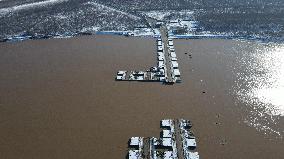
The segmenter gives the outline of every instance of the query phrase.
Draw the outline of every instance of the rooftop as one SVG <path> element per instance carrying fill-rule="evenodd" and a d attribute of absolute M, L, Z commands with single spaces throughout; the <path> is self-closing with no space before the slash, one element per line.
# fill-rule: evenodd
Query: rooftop
<path fill-rule="evenodd" d="M 138 150 L 129 150 L 129 156 L 128 154 L 129 159 L 141 159 L 142 157 L 142 153 Z"/>

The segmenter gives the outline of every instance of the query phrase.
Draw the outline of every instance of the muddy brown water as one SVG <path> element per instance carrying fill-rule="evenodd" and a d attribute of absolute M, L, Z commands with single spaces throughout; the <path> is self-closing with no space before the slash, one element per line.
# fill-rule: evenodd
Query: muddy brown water
<path fill-rule="evenodd" d="M 176 40 L 175 45 L 183 80 L 181 84 L 169 85 L 164 85 L 160 83 L 138 82 L 115 82 L 114 77 L 117 70 L 144 70 L 156 64 L 155 40 L 150 38 L 130 38 L 115 36 L 87 36 L 67 39 L 59 39 L 27 41 L 16 43 L 0 43 L 0 158 L 7 159 L 21 158 L 26 159 L 36 158 L 47 159 L 60 159 L 64 158 L 77 159 L 99 158 L 104 159 L 120 159 L 126 156 L 128 139 L 132 136 L 150 136 L 159 137 L 160 132 L 159 121 L 165 118 L 183 118 L 191 120 L 193 124 L 192 130 L 197 138 L 198 151 L 201 158 L 222 159 L 282 158 L 284 154 L 283 149 L 283 140 L 270 137 L 252 127 L 247 126 L 241 119 L 247 113 L 237 105 L 234 97 L 229 93 L 233 80 L 225 59 L 220 58 L 218 53 L 228 51 L 231 46 L 241 43 L 230 40 Z M 185 52 L 192 54 L 191 59 Z"/>

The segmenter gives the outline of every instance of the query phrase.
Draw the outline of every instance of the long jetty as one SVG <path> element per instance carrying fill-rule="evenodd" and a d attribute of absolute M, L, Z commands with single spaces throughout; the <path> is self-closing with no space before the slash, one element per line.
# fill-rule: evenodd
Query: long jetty
<path fill-rule="evenodd" d="M 161 26 L 160 29 L 161 34 L 161 38 L 157 39 L 157 50 L 155 53 L 157 56 L 157 66 L 152 67 L 149 69 L 145 71 L 118 71 L 116 75 L 116 80 L 119 81 L 131 81 L 150 82 L 162 82 L 166 84 L 170 84 L 179 83 L 181 82 L 180 72 L 178 64 L 178 60 L 175 52 L 173 39 L 168 38 L 168 31 L 166 27 L 167 26 Z"/>

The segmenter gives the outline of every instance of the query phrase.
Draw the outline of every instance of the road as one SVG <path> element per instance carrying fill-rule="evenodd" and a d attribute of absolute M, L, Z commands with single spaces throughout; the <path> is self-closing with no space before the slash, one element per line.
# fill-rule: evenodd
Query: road
<path fill-rule="evenodd" d="M 178 159 L 184 159 L 183 150 L 182 142 L 181 133 L 179 126 L 179 121 L 178 119 L 174 121 L 175 132 L 175 136 L 178 155 Z"/>

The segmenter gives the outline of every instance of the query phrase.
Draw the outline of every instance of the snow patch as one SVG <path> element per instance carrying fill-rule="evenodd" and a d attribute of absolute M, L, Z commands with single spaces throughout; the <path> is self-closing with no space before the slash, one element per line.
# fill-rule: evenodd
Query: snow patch
<path fill-rule="evenodd" d="M 32 8 L 39 7 L 44 7 L 48 5 L 51 5 L 64 2 L 69 0 L 47 0 L 45 1 L 38 2 L 32 3 L 24 4 L 16 6 L 5 8 L 0 9 L 0 15 L 4 16 L 5 15 L 9 13 L 12 13 L 16 11 L 19 11 Z"/>
<path fill-rule="evenodd" d="M 92 5 L 99 8 L 103 10 L 106 10 L 119 13 L 123 15 L 125 15 L 135 20 L 140 20 L 141 18 L 137 16 L 130 14 L 126 12 L 124 12 L 114 8 L 100 4 L 96 2 L 88 2 L 84 4 L 91 5 Z"/>

